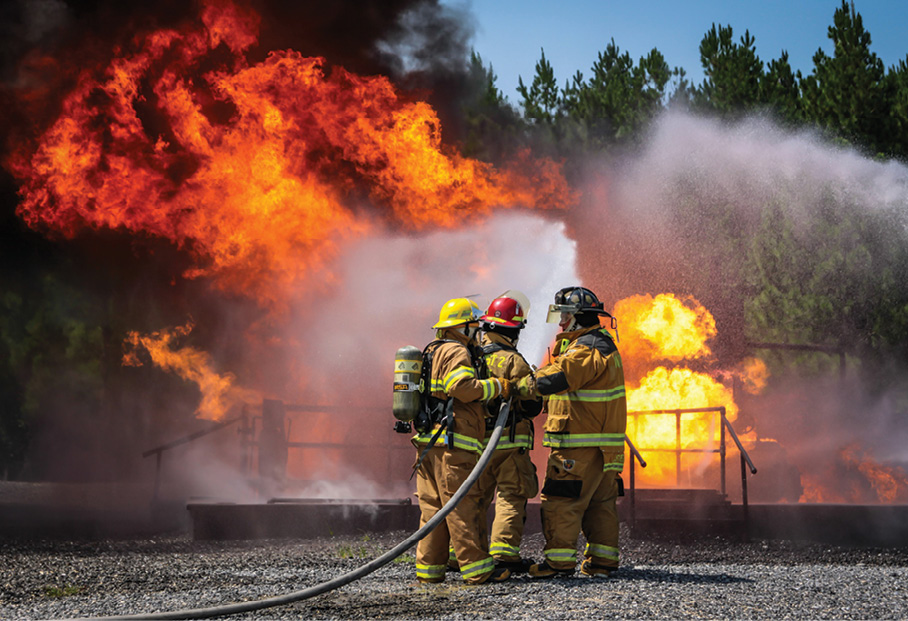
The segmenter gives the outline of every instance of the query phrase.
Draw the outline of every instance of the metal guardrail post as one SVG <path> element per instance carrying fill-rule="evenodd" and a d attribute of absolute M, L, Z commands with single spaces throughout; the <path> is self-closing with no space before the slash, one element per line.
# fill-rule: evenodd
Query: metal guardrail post
<path fill-rule="evenodd" d="M 742 491 L 742 505 L 745 536 L 745 540 L 749 540 L 749 514 L 746 473 L 746 466 L 749 465 L 752 474 L 756 474 L 757 470 L 753 464 L 748 454 L 739 439 L 731 424 L 727 419 L 723 410 L 722 415 L 723 426 L 728 428 L 728 431 L 736 445 L 739 451 L 741 463 Z"/>
<path fill-rule="evenodd" d="M 742 489 L 743 514 L 744 526 L 744 538 L 745 542 L 749 542 L 749 516 L 748 501 L 745 458 L 743 453 L 741 453 L 740 460 L 741 467 Z"/>
<path fill-rule="evenodd" d="M 635 459 L 633 455 L 631 455 L 630 474 L 630 515 L 631 529 L 636 528 L 636 499 L 635 476 Z"/>
<path fill-rule="evenodd" d="M 724 498 L 727 494 L 726 477 L 726 432 L 725 428 L 726 412 L 724 405 L 719 412 L 720 416 L 720 466 L 721 488 L 721 493 Z"/>
<path fill-rule="evenodd" d="M 681 453 L 682 449 L 681 440 L 681 411 L 676 409 L 675 413 L 676 441 L 676 451 L 675 455 L 676 459 L 676 486 L 680 488 L 681 486 Z"/>
<path fill-rule="evenodd" d="M 635 474 L 635 460 L 639 462 L 644 469 L 646 467 L 646 463 L 642 456 L 629 438 L 625 434 L 625 443 L 628 445 L 631 459 L 630 474 L 631 526 L 632 530 L 636 525 L 636 497 Z"/>

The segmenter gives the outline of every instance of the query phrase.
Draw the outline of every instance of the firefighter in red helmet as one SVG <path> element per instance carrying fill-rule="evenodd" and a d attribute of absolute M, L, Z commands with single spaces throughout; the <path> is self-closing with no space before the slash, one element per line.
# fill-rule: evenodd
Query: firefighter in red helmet
<path fill-rule="evenodd" d="M 512 400 L 511 416 L 508 425 L 479 481 L 483 494 L 483 515 L 495 498 L 495 510 L 490 542 L 490 551 L 498 566 L 509 569 L 513 573 L 525 572 L 533 562 L 521 558 L 520 549 L 526 518 L 527 501 L 538 494 L 538 477 L 530 455 L 534 434 L 532 420 L 542 409 L 542 397 L 529 396 Z M 530 302 L 520 291 L 510 290 L 494 299 L 481 319 L 483 353 L 490 377 L 499 377 L 515 382 L 531 373 L 532 369 L 516 347 L 520 333 L 526 325 Z"/>
<path fill-rule="evenodd" d="M 454 298 L 443 305 L 436 325 L 436 339 L 425 348 L 431 359 L 429 397 L 445 414 L 442 422 L 418 432 L 413 441 L 418 451 L 416 469 L 418 498 L 421 512 L 420 527 L 428 522 L 451 498 L 470 474 L 484 448 L 486 408 L 487 401 L 509 397 L 511 384 L 506 380 L 480 377 L 477 368 L 482 368 L 481 352 L 478 347 L 480 308 L 468 298 Z M 418 543 L 416 553 L 417 581 L 427 583 L 444 582 L 451 543 L 464 581 L 470 584 L 505 581 L 511 574 L 508 570 L 496 567 L 485 539 L 485 515 L 480 513 L 481 495 L 479 485 L 474 485 L 463 499 L 440 524 Z"/>
<path fill-rule="evenodd" d="M 615 322 L 592 291 L 581 286 L 561 288 L 550 307 L 547 322 L 558 322 L 562 331 L 556 338 L 555 356 L 551 362 L 518 383 L 517 390 L 520 394 L 536 394 L 547 397 L 547 414 L 543 444 L 550 449 L 541 497 L 545 561 L 530 567 L 528 574 L 537 578 L 547 578 L 562 574 L 573 575 L 577 562 L 577 538 L 582 531 L 587 542 L 580 572 L 591 576 L 606 577 L 619 566 L 617 498 L 621 492 L 620 472 L 623 468 L 627 409 L 621 357 L 609 332 L 600 325 L 599 316 L 610 317 L 614 329 Z"/>

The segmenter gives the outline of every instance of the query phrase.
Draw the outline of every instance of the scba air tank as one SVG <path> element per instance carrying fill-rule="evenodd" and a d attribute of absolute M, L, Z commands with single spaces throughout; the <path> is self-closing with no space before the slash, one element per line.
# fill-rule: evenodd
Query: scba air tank
<path fill-rule="evenodd" d="M 393 402 L 392 406 L 394 417 L 401 421 L 411 421 L 415 419 L 419 411 L 421 395 L 419 388 L 423 359 L 422 350 L 412 346 L 405 346 L 397 350 L 395 358 Z"/>

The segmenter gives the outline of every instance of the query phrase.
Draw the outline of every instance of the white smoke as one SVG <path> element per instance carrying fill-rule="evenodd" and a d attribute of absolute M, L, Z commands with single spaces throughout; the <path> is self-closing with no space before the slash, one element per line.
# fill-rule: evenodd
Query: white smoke
<path fill-rule="evenodd" d="M 775 200 L 784 200 L 794 213 L 806 216 L 805 210 L 831 197 L 868 209 L 876 209 L 908 206 L 908 168 L 894 161 L 883 162 L 870 159 L 851 148 L 834 147 L 810 131 L 792 132 L 781 128 L 768 119 L 751 117 L 733 125 L 674 112 L 665 115 L 657 122 L 644 152 L 627 163 L 616 180 L 615 191 L 618 207 L 656 218 L 670 212 L 676 201 L 679 182 L 695 188 L 698 195 L 711 202 L 722 201 L 737 205 L 744 211 L 752 213 Z"/>
<path fill-rule="evenodd" d="M 423 235 L 388 235 L 365 239 L 350 245 L 341 258 L 337 272 L 339 287 L 329 299 L 315 301 L 319 321 L 310 321 L 311 313 L 305 313 L 306 321 L 297 328 L 308 354 L 314 351 L 331 375 L 354 366 L 369 376 L 381 375 L 383 389 L 388 387 L 395 349 L 408 344 L 421 348 L 434 337 L 433 325 L 443 304 L 451 298 L 470 296 L 484 312 L 491 300 L 510 288 L 525 292 L 531 304 L 527 327 L 520 337 L 519 349 L 532 364 L 540 362 L 558 327 L 544 322 L 547 308 L 558 288 L 579 282 L 575 271 L 576 244 L 566 236 L 564 224 L 530 214 L 506 213 L 458 230 L 435 232 Z"/>

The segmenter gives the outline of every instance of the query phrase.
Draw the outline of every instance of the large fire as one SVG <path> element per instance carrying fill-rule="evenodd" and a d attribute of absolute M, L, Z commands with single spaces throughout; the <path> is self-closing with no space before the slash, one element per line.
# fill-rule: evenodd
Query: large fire
<path fill-rule="evenodd" d="M 280 367 L 280 378 L 271 379 L 267 370 L 253 369 L 255 391 L 245 388 L 208 353 L 186 344 L 193 325 L 127 335 L 123 364 L 138 365 L 145 360 L 198 386 L 201 397 L 196 416 L 219 421 L 239 403 L 261 403 L 262 394 L 282 389 L 291 400 L 305 390 L 308 403 L 327 403 L 318 380 L 326 371 L 306 368 L 313 355 L 293 332 L 292 323 L 339 282 L 335 268 L 341 244 L 374 234 L 458 228 L 503 209 L 563 210 L 578 200 L 556 163 L 520 152 L 510 164 L 499 167 L 463 156 L 443 142 L 440 119 L 433 107 L 396 87 L 387 77 L 357 75 L 318 57 L 307 57 L 291 49 L 274 50 L 259 62 L 248 60 L 259 35 L 260 16 L 227 0 L 202 0 L 199 18 L 171 28 L 140 33 L 97 67 L 84 67 L 73 89 L 61 97 L 58 116 L 34 142 L 17 145 L 6 165 L 20 180 L 19 216 L 34 229 L 70 239 L 91 230 L 109 230 L 168 241 L 192 260 L 183 278 L 202 278 L 230 298 L 253 300 L 267 320 L 270 332 L 255 325 L 235 337 L 257 342 L 249 347 L 262 357 L 244 364 Z M 339 443 L 340 425 L 316 424 L 316 413 L 308 416 L 306 442 Z M 365 421 L 348 422 L 352 428 L 364 429 Z M 274 350 L 285 356 L 273 361 Z"/>
<path fill-rule="evenodd" d="M 359 76 L 336 67 L 326 75 L 323 58 L 307 58 L 292 50 L 272 51 L 264 61 L 249 65 L 243 53 L 257 41 L 259 17 L 224 0 L 207 0 L 198 23 L 179 30 L 159 30 L 137 37 L 129 50 L 118 50 L 102 71 L 84 70 L 75 89 L 63 100 L 61 113 L 35 147 L 22 147 L 9 165 L 22 180 L 19 215 L 32 227 L 72 237 L 85 228 L 119 230 L 164 238 L 189 251 L 198 265 L 185 276 L 207 275 L 224 291 L 251 297 L 268 309 L 281 310 L 306 278 L 319 270 L 319 283 L 331 279 L 324 271 L 339 242 L 385 224 L 409 230 L 452 226 L 502 207 L 564 208 L 576 199 L 554 162 L 525 157 L 505 171 L 462 156 L 442 146 L 440 121 L 431 106 L 400 93 L 385 76 Z"/>
<path fill-rule="evenodd" d="M 713 375 L 680 366 L 689 361 L 710 358 L 711 352 L 706 342 L 717 334 L 714 317 L 694 298 L 683 299 L 670 294 L 639 295 L 621 300 L 614 307 L 623 335 L 621 347 L 628 386 L 628 410 L 633 413 L 628 420 L 628 435 L 645 456 L 647 467 L 641 474 L 641 483 L 660 486 L 682 484 L 695 487 L 698 475 L 717 460 L 711 451 L 717 450 L 721 429 L 719 413 L 715 411 L 682 413 L 678 416 L 670 413 L 641 413 L 656 410 L 696 409 L 724 407 L 729 420 L 734 421 L 739 413 L 732 390 Z M 765 383 L 765 364 L 752 358 L 745 367 L 750 383 L 759 382 L 762 368 Z M 737 370 L 730 375 L 741 375 Z"/>

